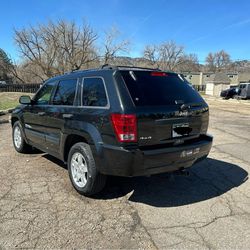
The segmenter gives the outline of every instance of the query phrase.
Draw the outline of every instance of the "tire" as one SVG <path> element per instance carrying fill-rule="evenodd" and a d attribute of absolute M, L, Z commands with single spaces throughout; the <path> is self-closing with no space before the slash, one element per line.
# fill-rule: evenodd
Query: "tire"
<path fill-rule="evenodd" d="M 22 153 L 29 153 L 31 150 L 31 146 L 27 144 L 24 138 L 24 136 L 23 132 L 22 127 L 19 121 L 16 121 L 13 126 L 12 131 L 12 138 L 14 147 L 17 152 Z"/>
<path fill-rule="evenodd" d="M 76 191 L 82 195 L 89 196 L 93 195 L 101 191 L 105 187 L 107 176 L 100 174 L 97 170 L 91 149 L 89 145 L 85 143 L 81 142 L 72 146 L 69 153 L 67 165 L 68 165 L 68 171 L 71 182 Z"/>

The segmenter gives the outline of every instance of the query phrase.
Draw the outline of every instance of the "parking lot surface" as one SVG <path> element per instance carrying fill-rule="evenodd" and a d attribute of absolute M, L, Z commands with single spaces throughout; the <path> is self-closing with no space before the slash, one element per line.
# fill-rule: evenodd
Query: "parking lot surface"
<path fill-rule="evenodd" d="M 17 154 L 12 145 L 10 124 L 0 122 L 0 249 L 27 248 L 146 248 L 154 249 L 159 248 L 189 249 L 194 248 L 227 248 L 250 248 L 250 184 L 248 178 L 248 174 L 250 170 L 250 105 L 244 102 L 219 100 L 212 98 L 206 99 L 210 105 L 210 120 L 209 133 L 214 134 L 214 144 L 208 159 L 191 168 L 189 177 L 165 174 L 150 177 L 126 178 L 111 177 L 106 190 L 94 198 L 86 198 L 76 193 L 70 183 L 67 170 L 61 162 L 52 157 L 38 152 L 29 155 Z"/>

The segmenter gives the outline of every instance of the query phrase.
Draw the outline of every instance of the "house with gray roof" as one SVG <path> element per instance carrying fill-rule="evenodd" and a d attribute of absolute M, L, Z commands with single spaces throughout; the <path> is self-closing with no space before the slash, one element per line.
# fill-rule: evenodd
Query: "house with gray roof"
<path fill-rule="evenodd" d="M 238 80 L 239 84 L 242 83 L 250 82 L 250 73 L 248 72 L 242 72 L 244 73 L 239 73 L 238 76 Z"/>
<path fill-rule="evenodd" d="M 230 79 L 226 73 L 218 72 L 211 75 L 208 78 L 205 82 L 206 86 L 206 92 L 205 92 L 207 95 L 220 96 L 220 92 L 223 90 L 227 89 L 230 87 L 230 83 L 231 83 Z"/>

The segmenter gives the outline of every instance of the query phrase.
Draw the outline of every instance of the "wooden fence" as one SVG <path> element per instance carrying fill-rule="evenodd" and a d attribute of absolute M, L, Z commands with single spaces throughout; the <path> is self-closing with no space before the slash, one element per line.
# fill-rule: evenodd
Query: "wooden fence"
<path fill-rule="evenodd" d="M 200 92 L 205 92 L 206 88 L 206 85 L 192 85 L 194 89 L 195 89 Z"/>
<path fill-rule="evenodd" d="M 3 84 L 5 85 L 0 85 L 0 92 L 19 92 L 34 93 L 40 88 L 41 84 Z"/>

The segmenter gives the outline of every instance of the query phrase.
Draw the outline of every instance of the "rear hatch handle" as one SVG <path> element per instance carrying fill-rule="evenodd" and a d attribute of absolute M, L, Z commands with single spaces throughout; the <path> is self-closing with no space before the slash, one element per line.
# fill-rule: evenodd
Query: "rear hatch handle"
<path fill-rule="evenodd" d="M 185 103 L 187 104 L 183 104 L 180 106 L 180 110 L 182 111 L 193 108 L 194 107 L 201 107 L 202 105 L 202 103 Z"/>
<path fill-rule="evenodd" d="M 73 117 L 73 114 L 63 114 L 63 118 L 66 119 L 64 118 L 69 119 Z"/>

